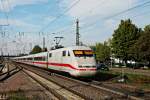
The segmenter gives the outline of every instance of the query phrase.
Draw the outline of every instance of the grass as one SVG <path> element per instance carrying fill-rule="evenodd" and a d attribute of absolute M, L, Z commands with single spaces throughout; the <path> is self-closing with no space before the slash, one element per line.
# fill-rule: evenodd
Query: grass
<path fill-rule="evenodd" d="M 148 76 L 137 74 L 126 74 L 128 73 L 124 74 L 128 77 L 128 81 L 129 80 L 134 83 L 134 82 L 139 83 L 150 83 L 150 77 Z"/>
<path fill-rule="evenodd" d="M 137 74 L 125 74 L 127 77 L 128 78 L 126 84 L 129 84 L 137 86 L 142 89 L 146 89 L 150 90 L 150 77 L 148 76 Z"/>
<path fill-rule="evenodd" d="M 137 86 L 142 89 L 146 89 L 150 90 L 150 77 L 148 76 L 138 74 L 124 73 L 124 76 L 126 80 L 125 83 L 131 85 Z M 101 71 L 97 74 L 100 74 L 97 76 L 102 77 L 104 77 L 100 75 L 110 76 L 109 77 L 111 78 L 112 76 L 112 78 L 116 76 L 116 77 L 119 76 L 121 77 L 123 75 L 119 72 L 107 71 Z M 114 78 L 115 79 L 111 81 L 115 83 L 118 82 L 118 80 Z"/>
<path fill-rule="evenodd" d="M 148 84 L 142 84 L 141 89 L 149 89 L 150 91 L 150 83 Z"/>

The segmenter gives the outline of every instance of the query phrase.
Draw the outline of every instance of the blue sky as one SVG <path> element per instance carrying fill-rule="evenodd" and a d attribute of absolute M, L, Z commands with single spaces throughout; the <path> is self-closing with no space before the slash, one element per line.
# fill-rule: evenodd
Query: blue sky
<path fill-rule="evenodd" d="M 106 40 L 112 36 L 113 32 L 117 27 L 121 19 L 126 19 L 130 18 L 137 26 L 142 28 L 146 25 L 150 24 L 150 2 L 140 7 L 131 10 L 121 14 L 114 16 L 116 14 L 125 10 L 133 7 L 140 4 L 150 1 L 150 0 L 1 0 L 0 5 L 0 25 L 4 25 L 9 24 L 9 26 L 2 27 L 2 31 L 7 33 L 3 38 L 1 33 L 0 36 L 0 46 L 3 47 L 3 51 L 11 52 L 28 52 L 33 45 L 37 44 L 42 45 L 42 36 L 46 37 L 46 44 L 49 49 L 53 44 L 54 46 L 53 37 L 58 36 L 65 36 L 62 43 L 66 46 L 75 45 L 75 22 L 77 18 L 80 20 L 80 29 L 81 39 L 84 44 L 91 45 L 97 42 L 102 42 Z M 24 32 L 24 36 L 23 33 L 19 35 L 19 32 Z M 43 32 L 43 35 L 39 34 L 39 32 Z M 50 33 L 57 33 L 55 35 Z M 59 19 L 58 16 L 62 16 Z M 6 19 L 8 15 L 8 20 Z"/>

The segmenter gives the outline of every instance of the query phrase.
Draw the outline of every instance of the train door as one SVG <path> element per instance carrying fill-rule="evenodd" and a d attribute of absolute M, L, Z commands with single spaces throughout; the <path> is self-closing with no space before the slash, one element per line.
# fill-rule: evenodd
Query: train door
<path fill-rule="evenodd" d="M 54 61 L 56 64 L 55 69 L 62 71 L 63 71 L 63 66 L 58 65 L 61 64 L 63 59 L 62 60 L 62 56 L 60 51 L 56 51 L 58 52 L 55 52 L 55 61 Z"/>
<path fill-rule="evenodd" d="M 49 58 L 48 60 L 49 56 L 49 53 L 47 51 L 46 62 L 46 67 L 48 70 L 48 64 Z"/>
<path fill-rule="evenodd" d="M 62 63 L 65 64 L 71 64 L 72 60 L 71 55 L 69 51 L 70 50 L 65 50 L 63 51 L 62 52 Z M 65 66 L 63 67 L 65 70 L 69 68 Z"/>
<path fill-rule="evenodd" d="M 72 60 L 71 53 L 68 49 L 67 53 L 66 57 L 67 55 L 67 64 L 72 64 Z"/>

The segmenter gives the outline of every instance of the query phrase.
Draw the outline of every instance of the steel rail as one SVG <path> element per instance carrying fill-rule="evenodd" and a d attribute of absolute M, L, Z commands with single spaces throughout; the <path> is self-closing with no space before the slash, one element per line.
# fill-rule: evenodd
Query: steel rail
<path fill-rule="evenodd" d="M 47 86 L 46 86 L 41 82 L 36 79 L 32 76 L 28 74 L 25 70 L 29 71 L 47 80 L 48 81 L 49 81 L 61 87 L 61 88 L 65 88 L 63 89 L 67 90 L 72 93 L 86 100 L 90 100 L 84 96 L 80 94 L 75 93 L 75 92 L 70 90 L 70 89 L 67 88 L 62 85 L 59 84 L 54 81 L 42 76 L 42 75 L 39 74 L 34 72 L 34 71 L 31 70 L 24 67 L 25 66 L 18 65 L 20 66 L 17 65 L 15 66 L 22 67 L 23 68 L 23 72 L 27 74 L 28 75 L 37 82 L 50 92 L 55 95 L 58 99 L 62 100 L 66 100 L 66 98 L 58 93 L 53 89 L 52 89 Z"/>
<path fill-rule="evenodd" d="M 76 82 L 89 86 L 93 87 L 97 89 L 112 93 L 118 95 L 123 96 L 121 97 L 126 97 L 127 99 L 138 100 L 144 100 L 141 98 L 130 95 L 128 95 L 122 92 L 118 91 L 112 89 L 107 87 L 108 88 L 101 86 L 100 86 L 93 84 L 85 82 L 75 79 L 69 77 L 63 76 L 59 74 L 56 74 L 55 72 L 55 76 L 60 77 L 64 79 L 65 79 Z M 79 94 L 77 91 L 76 94 L 80 95 L 82 94 Z M 86 99 L 90 99 L 92 98 L 88 98 L 86 97 Z M 25 66 L 29 66 L 31 65 L 27 65 Z M 71 89 L 68 90 L 73 91 Z M 42 70 L 47 71 L 43 69 L 42 69 Z M 57 84 L 59 83 L 54 82 Z M 83 96 L 84 97 L 85 99 L 85 96 Z M 35 68 L 37 67 L 33 67 Z M 40 69 L 41 71 L 41 67 Z M 64 87 L 63 85 L 62 87 Z M 38 69 L 40 68 L 37 68 Z"/>

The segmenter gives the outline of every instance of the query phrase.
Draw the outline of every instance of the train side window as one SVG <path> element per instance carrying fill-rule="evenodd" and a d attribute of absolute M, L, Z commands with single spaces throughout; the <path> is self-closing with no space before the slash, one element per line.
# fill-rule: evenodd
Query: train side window
<path fill-rule="evenodd" d="M 37 59 L 35 56 L 34 58 L 35 62 Z"/>
<path fill-rule="evenodd" d="M 52 53 L 49 53 L 49 57 L 52 57 Z"/>
<path fill-rule="evenodd" d="M 63 51 L 62 54 L 62 56 L 66 56 L 66 51 Z"/>
<path fill-rule="evenodd" d="M 45 56 L 41 58 L 43 59 L 41 60 L 46 61 L 46 57 Z"/>
<path fill-rule="evenodd" d="M 70 52 L 68 50 L 68 56 L 70 56 Z"/>

